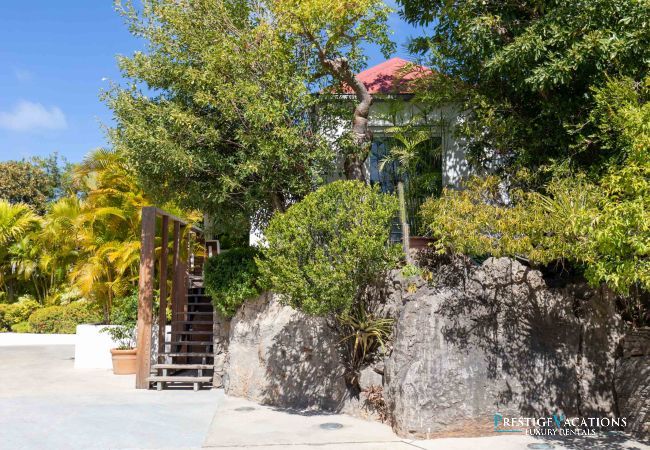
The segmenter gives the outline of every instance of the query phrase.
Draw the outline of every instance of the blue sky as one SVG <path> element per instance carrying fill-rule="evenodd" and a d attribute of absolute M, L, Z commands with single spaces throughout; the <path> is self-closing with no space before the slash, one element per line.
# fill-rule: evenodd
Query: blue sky
<path fill-rule="evenodd" d="M 55 151 L 71 162 L 79 162 L 86 153 L 94 148 L 107 145 L 101 124 L 111 126 L 111 113 L 99 99 L 100 90 L 108 85 L 107 79 L 119 81 L 120 77 L 114 57 L 119 54 L 130 55 L 143 45 L 129 34 L 120 16 L 114 11 L 112 0 L 33 0 L 28 2 L 5 1 L 0 4 L 0 161 L 47 155 Z M 409 37 L 418 34 L 417 30 L 402 22 L 396 14 L 389 20 L 398 48 L 396 56 L 409 57 L 404 45 Z M 377 64 L 384 59 L 377 49 L 368 47 L 369 65 Z"/>

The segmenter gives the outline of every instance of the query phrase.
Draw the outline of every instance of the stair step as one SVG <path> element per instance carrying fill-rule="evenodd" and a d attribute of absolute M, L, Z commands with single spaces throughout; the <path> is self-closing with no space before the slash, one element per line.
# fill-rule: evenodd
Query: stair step
<path fill-rule="evenodd" d="M 213 312 L 199 311 L 187 311 L 183 312 L 177 312 L 174 314 L 179 315 L 185 315 L 183 314 L 192 315 L 213 315 Z"/>
<path fill-rule="evenodd" d="M 185 357 L 183 356 L 192 357 L 214 357 L 214 353 L 210 352 L 162 352 L 158 354 L 161 355 L 173 357 Z"/>
<path fill-rule="evenodd" d="M 208 364 L 155 364 L 151 366 L 154 369 L 169 369 L 184 370 L 182 369 L 191 370 L 212 370 L 215 366 Z"/>
<path fill-rule="evenodd" d="M 172 331 L 171 334 L 174 335 L 212 335 L 214 331 L 210 330 L 206 330 L 208 331 Z"/>
<path fill-rule="evenodd" d="M 181 340 L 177 341 L 165 342 L 166 345 L 203 345 L 203 346 L 207 345 L 211 345 L 215 344 L 211 341 L 194 341 L 184 340 Z"/>
<path fill-rule="evenodd" d="M 212 381 L 212 376 L 204 376 L 200 377 L 196 376 L 177 376 L 169 375 L 167 376 L 150 376 L 148 379 L 149 382 L 203 382 L 207 383 Z"/>
<path fill-rule="evenodd" d="M 188 320 L 176 320 L 172 322 L 175 324 L 182 324 L 201 325 L 212 325 L 214 321 L 206 321 L 194 320 L 196 321 Z"/>

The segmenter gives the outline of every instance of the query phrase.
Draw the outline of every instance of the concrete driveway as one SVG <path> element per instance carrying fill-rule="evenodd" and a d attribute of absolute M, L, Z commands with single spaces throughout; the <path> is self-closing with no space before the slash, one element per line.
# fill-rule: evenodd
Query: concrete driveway
<path fill-rule="evenodd" d="M 620 435 L 604 436 L 586 440 L 545 441 L 526 436 L 496 436 L 477 438 L 452 438 L 423 441 L 405 440 L 394 435 L 388 426 L 343 415 L 288 412 L 225 396 L 221 390 L 195 392 L 174 390 L 156 391 L 134 390 L 134 376 L 115 376 L 109 370 L 73 369 L 74 347 L 62 338 L 57 345 L 42 345 L 38 338 L 30 338 L 30 346 L 16 346 L 17 337 L 0 334 L 0 449 L 49 449 L 186 449 L 195 448 L 276 450 L 280 449 L 363 450 L 421 449 L 438 450 L 512 450 L 534 448 L 530 445 L 549 444 L 558 450 L 564 449 L 649 450 L 649 446 Z M 323 424 L 336 424 L 333 429 L 322 428 Z"/>
<path fill-rule="evenodd" d="M 167 390 L 162 392 L 134 389 L 134 376 L 115 376 L 109 370 L 73 369 L 74 346 L 68 345 L 0 347 L 0 449 L 59 449 L 184 448 L 200 448 L 223 393 L 217 390 L 195 392 Z"/>

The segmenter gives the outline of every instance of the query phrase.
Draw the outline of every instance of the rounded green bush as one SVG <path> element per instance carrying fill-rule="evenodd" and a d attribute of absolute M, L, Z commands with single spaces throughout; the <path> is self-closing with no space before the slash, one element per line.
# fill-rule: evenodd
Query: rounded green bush
<path fill-rule="evenodd" d="M 75 302 L 64 306 L 51 306 L 40 309 L 34 312 L 29 318 L 29 323 L 30 331 L 37 333 L 53 333 L 74 334 L 76 331 L 76 326 L 80 324 L 91 324 L 101 322 L 101 314 L 97 311 L 89 304 L 85 302 Z"/>
<path fill-rule="evenodd" d="M 28 322 L 27 321 L 23 321 L 18 323 L 11 326 L 11 331 L 17 333 L 26 333 L 30 332 L 30 327 Z"/>
<path fill-rule="evenodd" d="M 345 314 L 359 298 L 366 287 L 376 282 L 381 275 L 394 266 L 401 254 L 400 246 L 389 244 L 391 225 L 397 215 L 398 203 L 394 196 L 380 193 L 378 189 L 357 181 L 337 181 L 320 188 L 289 208 L 285 213 L 275 215 L 264 233 L 269 247 L 262 249 L 263 258 L 257 260 L 265 286 L 277 293 L 283 294 L 290 305 L 312 315 Z"/>
<path fill-rule="evenodd" d="M 213 257 L 209 258 L 205 266 L 205 276 L 204 281 L 207 294 L 212 297 L 215 308 L 225 317 L 232 317 L 243 302 L 260 294 L 261 290 L 258 283 L 259 272 L 254 258 L 259 255 L 259 251 L 251 246 L 246 248 L 233 248 Z"/>
<path fill-rule="evenodd" d="M 8 304 L 0 303 L 0 332 L 9 330 L 11 326 L 5 318 L 6 313 L 9 307 L 9 305 Z"/>
<path fill-rule="evenodd" d="M 3 320 L 8 327 L 22 322 L 26 322 L 32 313 L 42 307 L 37 301 L 30 297 L 26 296 L 20 298 L 18 302 L 7 305 L 4 314 Z"/>

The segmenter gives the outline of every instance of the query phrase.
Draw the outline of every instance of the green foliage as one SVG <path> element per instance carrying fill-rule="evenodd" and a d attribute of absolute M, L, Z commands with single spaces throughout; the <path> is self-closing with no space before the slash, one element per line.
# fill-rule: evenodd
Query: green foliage
<path fill-rule="evenodd" d="M 639 83 L 647 73 L 650 56 L 650 3 L 645 0 L 616 1 L 608 0 L 555 1 L 545 0 L 521 0 L 502 2 L 475 0 L 448 1 L 442 0 L 398 0 L 404 6 L 403 15 L 408 21 L 430 27 L 430 37 L 413 41 L 413 50 L 428 52 L 432 67 L 443 76 L 432 76 L 430 89 L 425 96 L 436 97 L 445 81 L 442 91 L 453 92 L 444 99 L 457 98 L 461 110 L 470 111 L 459 130 L 467 138 L 474 164 L 492 168 L 496 162 L 515 173 L 521 167 L 533 168 L 566 160 L 588 172 L 601 173 L 610 159 L 618 157 L 620 149 L 609 147 L 600 140 L 582 139 L 596 130 L 595 124 L 587 119 L 597 102 L 593 89 L 605 87 L 610 77 L 629 77 Z M 549 177 L 539 176 L 535 185 L 543 185 Z"/>
<path fill-rule="evenodd" d="M 500 201 L 501 192 L 498 179 L 491 177 L 483 180 L 473 179 L 463 191 L 448 191 L 439 199 L 431 199 L 422 207 L 422 214 L 438 241 L 438 249 L 480 256 L 515 256 L 527 259 L 533 264 L 548 264 L 552 262 L 565 261 L 583 268 L 588 279 L 595 284 L 604 282 L 621 293 L 627 293 L 632 285 L 638 284 L 650 290 L 650 241 L 649 220 L 650 189 L 641 196 L 628 200 L 619 198 L 605 186 L 599 186 L 589 182 L 583 176 L 555 178 L 546 188 L 548 193 L 513 191 L 510 205 Z"/>
<path fill-rule="evenodd" d="M 420 268 L 412 264 L 408 264 L 403 267 L 401 271 L 403 277 L 408 278 L 416 276 L 419 276 L 423 274 L 423 270 Z"/>
<path fill-rule="evenodd" d="M 359 82 L 355 75 L 365 66 L 366 57 L 363 51 L 365 45 L 375 45 L 387 59 L 396 47 L 390 39 L 387 22 L 391 10 L 383 0 L 359 0 L 351 1 L 329 0 L 267 0 L 268 8 L 274 16 L 277 32 L 286 37 L 298 56 L 297 61 L 307 76 L 304 82 L 316 84 L 311 89 L 323 92 L 354 92 L 356 105 L 348 107 L 344 114 L 350 119 L 350 128 L 347 133 L 330 133 L 330 139 L 336 148 L 339 156 L 343 156 L 345 176 L 349 179 L 364 179 L 362 165 L 369 155 L 371 142 L 367 119 L 372 98 L 363 83 Z M 327 95 L 317 97 L 326 100 L 319 105 L 319 130 L 340 129 L 340 122 L 338 114 L 326 119 L 328 107 L 321 107 L 328 102 Z M 331 103 L 341 103 L 339 98 Z"/>
<path fill-rule="evenodd" d="M 135 326 L 137 321 L 138 303 L 138 292 L 134 291 L 132 294 L 118 299 L 115 302 L 112 309 L 110 323 L 116 325 Z"/>
<path fill-rule="evenodd" d="M 259 273 L 255 260 L 260 252 L 255 248 L 250 247 L 246 248 L 234 248 L 208 259 L 204 271 L 204 283 L 207 293 L 212 297 L 214 306 L 225 317 L 232 317 L 244 301 L 258 295 L 261 291 L 258 281 Z"/>
<path fill-rule="evenodd" d="M 39 217 L 25 204 L 12 204 L 5 200 L 0 200 L 0 289 L 5 292 L 4 296 L 5 300 L 11 302 L 15 300 L 16 285 L 20 280 L 20 274 L 16 273 L 16 268 L 20 269 L 23 267 L 17 266 L 14 251 L 20 243 L 24 242 L 29 235 L 39 229 L 41 225 Z"/>
<path fill-rule="evenodd" d="M 419 223 L 418 210 L 425 199 L 431 196 L 439 196 L 442 189 L 442 147 L 436 138 L 432 137 L 431 128 L 409 124 L 389 129 L 390 137 L 387 141 L 389 152 L 381 161 L 378 170 L 383 171 L 387 169 L 394 170 L 397 178 L 396 183 L 403 182 L 405 194 L 404 210 L 400 212 L 400 217 L 405 218 L 409 225 L 411 235 L 424 234 L 423 226 Z"/>
<path fill-rule="evenodd" d="M 100 332 L 108 334 L 114 342 L 118 342 L 116 349 L 121 350 L 127 350 L 134 349 L 136 345 L 136 330 L 135 326 L 129 325 L 115 325 L 102 328 Z"/>
<path fill-rule="evenodd" d="M 389 318 L 376 318 L 371 314 L 367 313 L 363 307 L 358 307 L 349 314 L 339 317 L 339 323 L 343 329 L 344 336 L 343 341 L 347 343 L 349 352 L 348 359 L 352 366 L 352 370 L 357 369 L 371 360 L 379 349 L 385 350 L 385 345 L 392 333 L 394 320 Z"/>
<path fill-rule="evenodd" d="M 424 218 L 437 238 L 439 247 L 473 255 L 520 256 L 540 265 L 555 261 L 568 261 L 583 268 L 587 278 L 594 284 L 604 282 L 619 292 L 626 293 L 634 286 L 650 289 L 650 111 L 650 77 L 646 77 L 641 84 L 627 78 L 611 79 L 602 87 L 593 90 L 595 105 L 589 119 L 596 131 L 590 135 L 584 135 L 582 146 L 596 143 L 604 149 L 616 149 L 618 157 L 607 164 L 601 177 L 594 182 L 584 173 L 556 169 L 554 176 L 541 192 L 512 187 L 508 192 L 509 202 L 504 202 L 505 184 L 495 176 L 470 181 L 466 189 L 461 191 L 446 191 L 442 198 L 429 201 L 422 209 Z M 512 184 L 526 186 L 527 182 L 514 179 Z"/>
<path fill-rule="evenodd" d="M 114 146 L 125 153 L 148 190 L 159 199 L 173 199 L 184 205 L 201 209 L 226 222 L 233 217 L 264 221 L 273 210 L 282 210 L 294 199 L 307 193 L 333 156 L 323 141 L 312 130 L 308 118 L 315 99 L 309 92 L 294 48 L 283 35 L 275 30 L 263 2 L 207 0 L 189 2 L 146 0 L 135 8 L 127 1 L 122 11 L 132 32 L 147 42 L 146 50 L 118 60 L 124 77 L 133 82 L 127 87 L 114 86 L 105 96 L 118 125 L 109 133 Z M 139 88 L 147 85 L 147 93 Z"/>
<path fill-rule="evenodd" d="M 60 166 L 58 155 L 56 153 L 46 158 L 34 158 L 28 160 L 0 162 L 0 199 L 5 200 L 13 204 L 22 203 L 30 206 L 37 212 L 42 213 L 46 211 L 47 203 L 57 198 L 66 187 L 64 170 Z"/>
<path fill-rule="evenodd" d="M 26 293 L 32 295 L 43 305 L 58 305 L 84 299 L 100 306 L 104 316 L 104 322 L 109 323 L 114 301 L 135 290 L 137 283 L 140 243 L 140 216 L 142 207 L 151 204 L 136 179 L 134 172 L 127 166 L 125 158 L 118 152 L 100 149 L 90 153 L 83 162 L 70 169 L 70 185 L 75 192 L 48 204 L 44 215 L 38 217 L 26 204 L 11 204 L 0 199 L 0 287 L 4 301 L 13 302 L 17 296 Z M 191 220 L 197 215 L 182 211 L 172 205 L 161 205 L 176 215 Z"/>
<path fill-rule="evenodd" d="M 34 311 L 38 310 L 42 306 L 36 301 L 30 297 L 25 296 L 20 298 L 17 303 L 10 304 L 5 307 L 4 316 L 3 320 L 7 326 L 11 327 L 11 326 L 22 322 L 26 322 Z"/>
<path fill-rule="evenodd" d="M 80 324 L 95 324 L 101 321 L 102 317 L 96 306 L 83 301 L 79 301 L 62 306 L 52 306 L 41 308 L 30 315 L 29 320 L 29 328 L 31 332 L 38 333 L 53 333 L 74 334 L 76 331 L 76 326 Z"/>
<path fill-rule="evenodd" d="M 285 294 L 287 303 L 312 315 L 340 314 L 345 315 L 359 299 L 365 288 L 376 281 L 378 277 L 395 264 L 400 254 L 399 245 L 389 245 L 389 239 L 391 224 L 397 213 L 397 199 L 393 196 L 379 193 L 377 189 L 356 181 L 336 181 L 321 188 L 305 197 L 302 201 L 290 207 L 286 213 L 274 216 L 265 232 L 269 247 L 261 249 L 263 257 L 257 260 L 260 272 L 267 286 L 275 292 Z"/>
<path fill-rule="evenodd" d="M 5 315 L 9 305 L 5 303 L 0 303 L 0 332 L 9 330 L 11 325 L 5 319 Z"/>
<path fill-rule="evenodd" d="M 11 331 L 17 333 L 29 333 L 31 330 L 29 323 L 27 321 L 23 321 L 18 323 L 11 326 Z"/>

